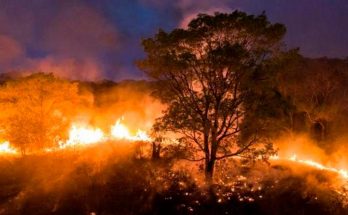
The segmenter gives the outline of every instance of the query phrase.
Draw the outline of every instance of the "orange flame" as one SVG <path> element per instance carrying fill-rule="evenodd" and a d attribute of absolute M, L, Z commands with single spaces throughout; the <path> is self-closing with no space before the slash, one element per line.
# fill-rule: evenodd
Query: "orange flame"
<path fill-rule="evenodd" d="M 0 154 L 16 154 L 17 152 L 17 150 L 11 147 L 10 143 L 7 141 L 0 143 Z"/>
<path fill-rule="evenodd" d="M 123 117 L 121 117 L 112 125 L 110 130 L 110 134 L 106 134 L 99 128 L 95 128 L 89 125 L 85 124 L 77 123 L 73 123 L 70 129 L 69 133 L 69 137 L 67 141 L 63 141 L 59 143 L 59 149 L 63 149 L 68 147 L 83 146 L 94 144 L 109 140 L 123 140 L 132 142 L 135 141 L 150 141 L 152 140 L 145 131 L 138 129 L 134 136 L 126 125 L 122 123 Z M 327 166 L 312 160 L 304 159 L 298 159 L 296 155 L 293 156 L 285 158 L 286 157 L 272 156 L 270 160 L 285 160 L 289 161 L 303 164 L 318 169 L 336 173 L 343 177 L 344 179 L 348 179 L 348 171 L 344 169 L 340 169 Z M 0 143 L 0 154 L 16 154 L 17 150 L 11 147 L 10 143 L 7 141 Z M 55 148 L 49 149 L 45 151 L 53 151 Z"/>
<path fill-rule="evenodd" d="M 120 122 L 123 118 L 118 119 L 115 124 L 111 126 L 110 134 L 106 134 L 99 128 L 94 128 L 90 126 L 79 123 L 73 123 L 70 129 L 69 133 L 69 137 L 67 141 L 63 142 L 63 141 L 59 143 L 59 148 L 61 149 L 69 147 L 81 146 L 100 143 L 101 142 L 111 140 L 119 140 L 132 141 L 130 142 L 137 141 L 152 141 L 145 131 L 138 129 L 134 136 L 132 134 L 129 128 L 125 125 Z"/>
<path fill-rule="evenodd" d="M 273 156 L 272 155 L 271 160 L 286 160 L 294 162 L 299 163 L 316 168 L 316 169 L 323 170 L 336 173 L 340 175 L 342 178 L 347 179 L 348 179 L 348 171 L 344 169 L 340 169 L 326 166 L 312 160 L 300 159 L 298 159 L 296 154 L 294 154 L 294 155 L 288 158 L 282 158 L 278 156 Z"/>
<path fill-rule="evenodd" d="M 69 132 L 69 138 L 66 142 L 62 142 L 59 144 L 59 148 L 63 148 L 80 145 L 88 145 L 97 143 L 102 142 L 105 138 L 104 132 L 101 129 L 97 128 L 91 128 L 90 126 L 73 124 Z"/>
<path fill-rule="evenodd" d="M 121 123 L 121 122 L 122 117 L 120 120 L 119 118 L 113 126 L 111 126 L 111 134 L 112 138 L 117 139 L 119 139 L 131 141 L 151 141 L 151 139 L 147 134 L 145 131 L 138 129 L 135 135 L 132 135 L 128 127 Z"/>

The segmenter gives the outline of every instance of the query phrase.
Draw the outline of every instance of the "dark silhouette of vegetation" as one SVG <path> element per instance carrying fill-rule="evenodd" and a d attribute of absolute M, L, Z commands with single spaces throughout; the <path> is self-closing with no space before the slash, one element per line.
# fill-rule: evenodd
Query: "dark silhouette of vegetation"
<path fill-rule="evenodd" d="M 334 139 L 338 136 L 345 132 L 348 102 L 347 97 L 348 71 L 348 65 L 347 60 L 331 59 L 324 58 L 318 59 L 307 59 L 298 55 L 293 57 L 292 63 L 287 65 L 279 75 L 278 80 L 278 84 L 281 94 L 285 97 L 290 98 L 293 108 L 290 115 L 291 127 L 294 132 L 305 132 L 310 133 L 313 139 L 317 141 L 319 146 L 329 151 L 333 147 L 326 144 Z"/>
<path fill-rule="evenodd" d="M 89 214 L 189 214 L 238 214 L 242 215 L 259 214 L 271 215 L 314 214 L 342 215 L 347 214 L 348 208 L 342 203 L 341 196 L 333 190 L 330 184 L 334 177 L 323 172 L 316 172 L 310 169 L 299 175 L 293 174 L 289 167 L 265 166 L 257 170 L 263 174 L 249 172 L 239 168 L 233 177 L 222 183 L 214 185 L 211 189 L 205 189 L 192 173 L 184 169 L 175 169 L 172 163 L 159 161 L 155 163 L 150 160 L 134 159 L 132 155 L 135 151 L 128 145 L 120 145 L 115 150 L 107 143 L 77 152 L 67 150 L 63 152 L 57 152 L 39 155 L 31 155 L 21 158 L 0 160 L 0 210 L 1 214 L 17 215 L 22 214 L 57 214 L 72 214 L 76 215 Z"/>
<path fill-rule="evenodd" d="M 264 14 L 257 16 L 248 15 L 242 12 L 236 11 L 230 14 L 217 13 L 213 16 L 202 14 L 190 22 L 187 29 L 176 29 L 168 33 L 161 30 L 152 38 L 143 40 L 144 49 L 147 55 L 146 59 L 138 62 L 139 67 L 145 71 L 150 77 L 163 83 L 156 94 L 168 105 L 166 112 L 157 122 L 160 130 L 175 132 L 181 135 L 181 141 L 190 146 L 195 156 L 187 159 L 198 161 L 204 160 L 206 177 L 208 181 L 212 180 L 215 165 L 216 161 L 226 158 L 238 156 L 251 160 L 261 157 L 266 160 L 267 155 L 274 153 L 272 146 L 268 141 L 261 138 L 262 123 L 257 123 L 258 126 L 250 126 L 245 121 L 255 109 L 255 104 L 266 98 L 261 96 L 269 89 L 267 80 L 272 73 L 275 63 L 282 55 L 282 38 L 285 32 L 285 27 L 280 24 L 271 24 Z M 242 139 L 240 133 L 245 133 Z"/>

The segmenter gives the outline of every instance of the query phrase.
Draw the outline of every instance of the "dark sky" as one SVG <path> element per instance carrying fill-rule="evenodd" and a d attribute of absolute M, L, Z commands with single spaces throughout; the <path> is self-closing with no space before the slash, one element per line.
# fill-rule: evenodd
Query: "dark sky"
<path fill-rule="evenodd" d="M 285 24 L 288 30 L 285 40 L 289 48 L 300 47 L 302 54 L 308 57 L 320 57 L 324 56 L 344 58 L 348 57 L 348 0 L 219 0 L 57 0 L 0 0 L 0 71 L 5 72 L 13 70 L 38 70 L 55 73 L 65 77 L 89 80 L 108 78 L 116 80 L 129 79 L 141 79 L 145 76 L 133 66 L 133 62 L 144 55 L 140 44 L 141 38 L 153 36 L 160 27 L 167 30 L 183 26 L 198 13 L 211 13 L 217 11 L 229 12 L 236 9 L 255 14 L 260 14 L 264 10 L 271 21 Z"/>

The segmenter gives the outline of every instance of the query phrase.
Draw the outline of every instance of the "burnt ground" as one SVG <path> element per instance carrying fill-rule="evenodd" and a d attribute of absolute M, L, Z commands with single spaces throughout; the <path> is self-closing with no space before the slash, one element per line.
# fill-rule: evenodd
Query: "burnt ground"
<path fill-rule="evenodd" d="M 148 160 L 135 158 L 132 153 L 121 150 L 110 150 L 92 148 L 84 151 L 68 151 L 14 158 L 5 156 L 0 158 L 0 214 L 65 214 L 92 214 L 102 215 L 117 214 L 125 215 L 130 214 L 207 214 L 262 215 L 325 214 L 348 215 L 346 184 L 337 184 L 338 176 L 320 171 L 307 168 L 303 168 L 299 171 L 295 171 L 287 164 L 280 164 L 263 167 L 257 166 L 249 168 L 241 168 L 237 171 L 225 166 L 223 172 L 217 173 L 217 183 L 210 186 L 204 185 L 197 175 L 181 166 L 175 168 L 175 162 L 165 161 L 152 162 Z"/>

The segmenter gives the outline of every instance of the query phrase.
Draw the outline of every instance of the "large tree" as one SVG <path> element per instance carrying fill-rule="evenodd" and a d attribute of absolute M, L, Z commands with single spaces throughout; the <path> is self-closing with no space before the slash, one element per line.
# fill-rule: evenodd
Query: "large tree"
<path fill-rule="evenodd" d="M 179 135 L 181 140 L 193 151 L 195 156 L 187 159 L 204 161 L 206 178 L 211 181 L 213 177 L 214 167 L 217 160 L 237 156 L 249 159 L 260 158 L 266 158 L 268 153 L 274 151 L 269 143 L 261 140 L 262 122 L 256 118 L 251 119 L 260 103 L 266 103 L 261 98 L 267 98 L 265 91 L 271 89 L 269 80 L 274 71 L 274 67 L 283 47 L 282 40 L 286 30 L 282 24 L 271 24 L 264 14 L 258 16 L 248 15 L 242 12 L 236 11 L 230 14 L 218 13 L 211 15 L 201 14 L 190 22 L 187 29 L 176 29 L 168 33 L 161 30 L 152 38 L 144 39 L 142 44 L 147 55 L 145 59 L 138 62 L 139 67 L 150 77 L 160 82 L 157 94 L 168 106 L 162 117 L 158 119 L 156 127 L 166 131 L 174 132 Z"/>
<path fill-rule="evenodd" d="M 0 117 L 1 126 L 3 130 L 5 138 L 9 140 L 12 144 L 21 150 L 23 155 L 29 150 L 35 151 L 47 147 L 51 147 L 58 144 L 58 140 L 65 137 L 69 124 L 69 118 L 74 112 L 79 101 L 78 88 L 77 84 L 54 77 L 52 74 L 37 73 L 32 75 L 8 81 L 0 89 L 0 104 L 3 112 Z"/>

